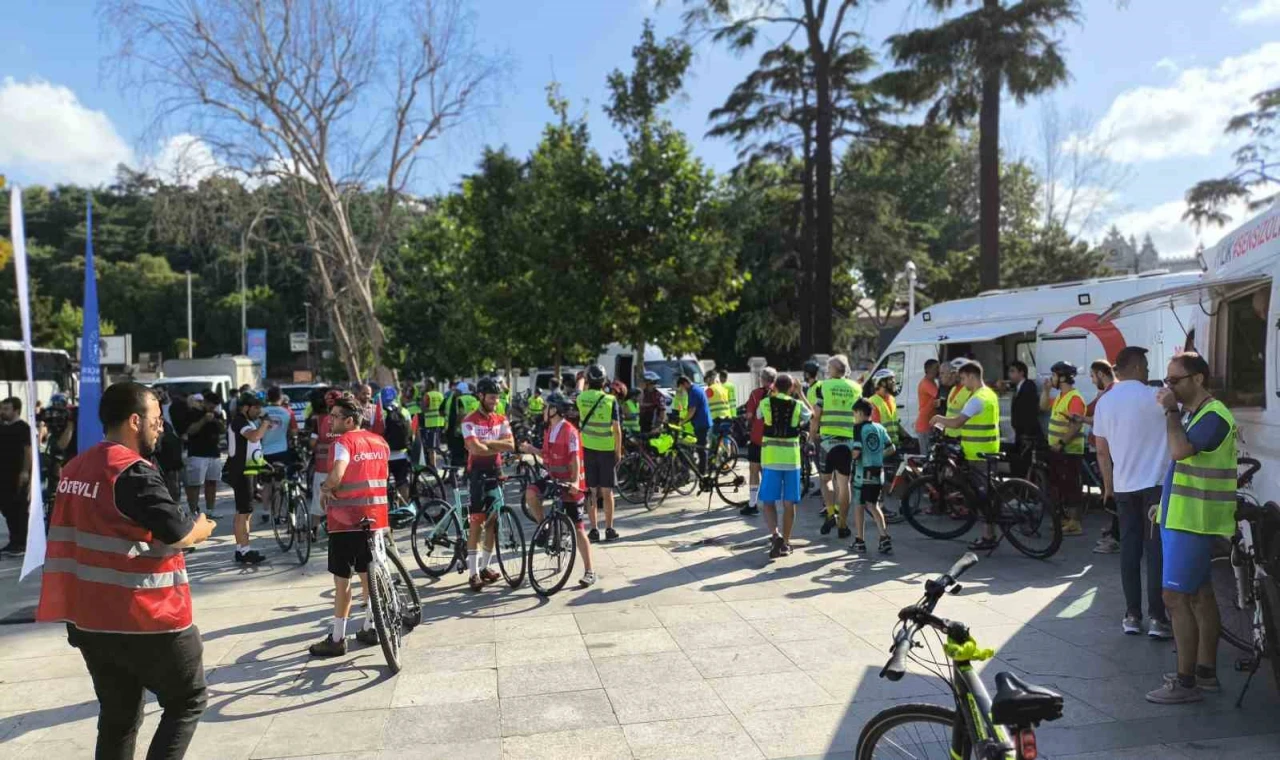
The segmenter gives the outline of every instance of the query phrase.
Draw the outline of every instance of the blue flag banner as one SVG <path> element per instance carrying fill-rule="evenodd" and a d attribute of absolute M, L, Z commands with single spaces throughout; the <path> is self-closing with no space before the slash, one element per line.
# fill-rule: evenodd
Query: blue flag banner
<path fill-rule="evenodd" d="M 92 196 L 87 199 L 85 269 L 82 338 L 80 356 L 80 378 L 78 420 L 77 427 L 78 451 L 83 452 L 103 439 L 103 432 L 98 412 L 100 399 L 103 390 L 100 355 L 100 326 L 92 236 Z"/>
<path fill-rule="evenodd" d="M 265 381 L 267 362 L 267 329 L 246 329 L 246 336 L 247 354 L 258 368 L 260 382 Z"/>

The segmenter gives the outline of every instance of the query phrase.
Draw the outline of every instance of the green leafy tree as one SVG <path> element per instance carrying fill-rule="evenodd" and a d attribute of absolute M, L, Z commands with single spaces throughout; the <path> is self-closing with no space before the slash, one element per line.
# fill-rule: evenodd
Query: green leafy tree
<path fill-rule="evenodd" d="M 1276 198 L 1276 194 L 1268 191 L 1269 186 L 1280 181 L 1280 167 L 1275 158 L 1277 125 L 1280 121 L 1280 88 L 1272 88 L 1253 95 L 1253 110 L 1236 115 L 1229 121 L 1225 131 L 1229 135 L 1242 135 L 1247 139 L 1233 154 L 1235 169 L 1225 176 L 1199 182 L 1186 193 L 1187 210 L 1182 217 L 1199 225 L 1212 224 L 1222 227 L 1233 220 L 1224 207 L 1233 201 L 1245 200 L 1249 211 L 1255 211 L 1269 204 Z"/>

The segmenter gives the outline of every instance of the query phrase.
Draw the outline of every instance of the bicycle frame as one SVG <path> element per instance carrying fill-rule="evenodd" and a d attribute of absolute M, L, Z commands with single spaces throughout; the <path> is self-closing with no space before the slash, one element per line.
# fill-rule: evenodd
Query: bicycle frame
<path fill-rule="evenodd" d="M 1006 760 L 1014 755 L 1015 750 L 1006 728 L 991 721 L 991 698 L 980 678 L 976 674 L 969 660 L 951 660 L 952 687 L 957 713 L 963 720 L 969 744 L 973 749 L 975 756 L 987 760 Z M 953 758 L 962 758 L 964 748 L 959 736 L 953 736 L 951 754 Z M 953 645 L 961 643 L 948 639 Z"/>

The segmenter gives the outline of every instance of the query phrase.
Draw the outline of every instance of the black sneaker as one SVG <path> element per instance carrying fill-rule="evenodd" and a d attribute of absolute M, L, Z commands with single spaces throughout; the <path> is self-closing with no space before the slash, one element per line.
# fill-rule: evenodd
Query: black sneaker
<path fill-rule="evenodd" d="M 606 528 L 605 537 L 605 541 L 608 542 L 614 541 L 618 539 L 620 535 L 611 527 Z"/>
<path fill-rule="evenodd" d="M 838 530 L 837 534 L 839 539 L 844 539 L 850 537 L 852 533 L 851 529 L 847 527 L 843 527 Z"/>
<path fill-rule="evenodd" d="M 781 557 L 790 556 L 792 553 L 792 548 L 790 544 L 784 539 L 781 544 Z"/>
<path fill-rule="evenodd" d="M 781 556 L 783 542 L 780 536 L 776 535 L 771 536 L 769 558 L 777 558 Z"/>
<path fill-rule="evenodd" d="M 345 639 L 335 642 L 329 634 L 326 634 L 323 640 L 309 647 L 309 652 L 311 656 L 324 658 L 345 655 L 347 652 L 347 647 Z"/>
<path fill-rule="evenodd" d="M 754 516 L 758 515 L 760 511 L 758 507 L 749 505 L 742 507 L 739 511 L 740 515 L 745 516 Z"/>
<path fill-rule="evenodd" d="M 858 538 L 853 541 L 852 547 L 855 552 L 861 554 L 865 554 L 867 551 L 867 547 L 864 539 Z"/>
<path fill-rule="evenodd" d="M 15 544 L 11 543 L 0 549 L 0 553 L 7 554 L 11 556 L 18 557 L 24 556 L 25 552 L 25 546 L 20 544 Z"/>
<path fill-rule="evenodd" d="M 836 518 L 832 516 L 827 516 L 824 521 L 820 529 L 820 533 L 827 536 L 836 525 Z M 824 509 L 823 515 L 826 514 Z"/>
<path fill-rule="evenodd" d="M 892 541 L 889 535 L 880 536 L 878 547 L 878 551 L 883 554 L 890 555 L 893 551 Z"/>
<path fill-rule="evenodd" d="M 265 561 L 266 557 L 255 550 L 250 550 L 247 552 L 235 552 L 235 560 L 237 564 L 248 565 L 256 565 Z"/>
<path fill-rule="evenodd" d="M 371 645 L 378 645 L 379 639 L 376 629 L 372 628 L 362 629 L 355 635 L 356 640 L 362 644 Z"/>
<path fill-rule="evenodd" d="M 591 543 L 595 543 L 599 542 L 600 538 L 598 530 L 595 527 L 589 530 L 587 535 L 588 539 Z"/>

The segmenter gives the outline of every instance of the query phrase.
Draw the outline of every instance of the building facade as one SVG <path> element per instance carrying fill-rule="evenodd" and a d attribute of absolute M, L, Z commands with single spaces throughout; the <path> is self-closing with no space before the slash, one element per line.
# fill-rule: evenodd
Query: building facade
<path fill-rule="evenodd" d="M 1150 236 L 1146 235 L 1139 247 L 1136 237 L 1130 236 L 1127 240 L 1114 225 L 1098 247 L 1105 254 L 1103 262 L 1114 274 L 1135 274 L 1157 270 L 1167 270 L 1171 272 L 1193 271 L 1202 269 L 1198 252 L 1194 256 L 1175 258 L 1161 258 Z"/>

